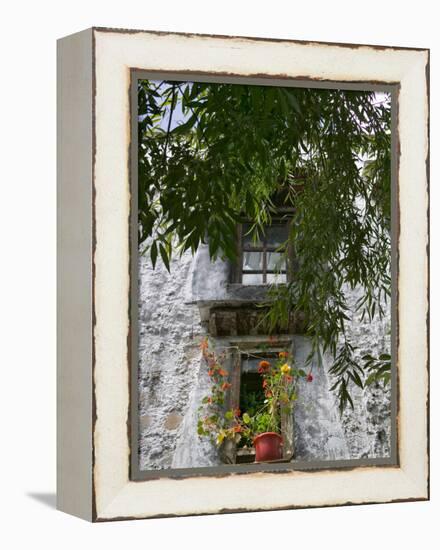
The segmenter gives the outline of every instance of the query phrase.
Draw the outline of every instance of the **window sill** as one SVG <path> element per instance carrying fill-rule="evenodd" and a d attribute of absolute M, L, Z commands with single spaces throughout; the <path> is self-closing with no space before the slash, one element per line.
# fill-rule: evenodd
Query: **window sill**
<path fill-rule="evenodd" d="M 276 285 L 264 284 L 252 285 L 248 285 L 240 283 L 228 283 L 226 287 L 227 294 L 231 299 L 244 300 L 251 302 L 265 301 L 268 297 L 269 291 L 273 286 L 278 287 L 285 286 L 285 284 Z"/>
<path fill-rule="evenodd" d="M 252 447 L 252 449 L 239 449 L 236 454 L 235 464 L 255 464 L 278 463 L 290 463 L 294 460 L 293 456 L 288 456 L 278 459 L 270 461 L 258 462 L 255 459 L 255 451 Z"/>

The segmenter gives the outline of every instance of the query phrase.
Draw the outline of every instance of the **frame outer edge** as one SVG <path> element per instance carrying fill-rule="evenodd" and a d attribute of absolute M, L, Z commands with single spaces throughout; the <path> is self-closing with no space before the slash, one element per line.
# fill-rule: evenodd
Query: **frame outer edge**
<path fill-rule="evenodd" d="M 427 394 L 426 407 L 427 429 L 427 446 L 426 450 L 427 460 L 427 477 L 426 484 L 427 500 L 431 500 L 431 480 L 430 476 L 431 470 L 430 443 L 430 390 L 431 386 L 430 375 L 431 366 L 430 347 L 430 291 L 431 287 L 430 264 L 431 231 L 430 228 L 430 171 L 430 130 L 431 126 L 430 117 L 430 107 L 431 103 L 430 90 L 430 49 L 426 49 L 427 59 L 425 68 L 426 88 L 427 116 L 426 124 L 427 140 L 426 173 L 427 212 L 427 243 L 426 247 L 427 269 L 427 286 L 426 290 L 427 294 L 426 331 L 427 361 L 426 363 L 427 375 Z"/>
<path fill-rule="evenodd" d="M 141 519 L 140 517 L 127 515 L 127 517 L 116 514 L 112 517 L 97 517 L 96 512 L 92 513 L 93 519 L 96 521 L 109 521 L 123 519 Z M 384 502 L 400 502 L 418 500 L 426 500 L 426 495 L 410 498 L 385 500 Z M 249 511 L 253 511 L 253 509 L 246 510 L 240 509 L 224 509 L 214 513 L 225 513 L 232 512 Z M 175 515 L 181 515 L 179 514 L 160 514 L 156 516 L 152 515 L 145 517 L 171 517 Z M 343 504 L 338 505 L 363 504 L 367 504 L 365 503 L 346 502 Z M 98 32 L 104 32 L 103 29 L 97 28 L 94 31 Z M 286 509 L 294 508 L 297 506 L 290 506 Z M 429 498 L 429 487 L 428 492 L 427 498 Z M 412 50 L 417 50 L 414 48 L 409 48 Z M 429 424 L 428 426 L 428 435 L 429 433 Z M 101 516 L 105 516 L 105 514 L 100 514 Z M 205 515 L 203 514 L 194 514 L 197 515 Z M 428 308 L 429 306 L 429 299 L 428 301 Z M 277 509 L 283 509 L 281 508 L 274 508 Z M 212 513 L 214 512 L 206 512 L 208 513 Z M 93 243 L 95 242 L 92 238 Z M 108 32 L 113 32 L 109 30 Z M 93 151 L 95 149 L 92 147 Z M 370 503 L 375 503 L 375 501 Z M 186 513 L 182 515 L 187 515 Z M 93 233 L 93 227 L 92 230 Z"/>
<path fill-rule="evenodd" d="M 57 47 L 57 509 L 90 521 L 93 519 L 92 508 L 92 272 L 92 167 L 93 152 L 92 141 L 93 128 L 92 103 L 92 30 L 88 29 L 58 40 Z"/>

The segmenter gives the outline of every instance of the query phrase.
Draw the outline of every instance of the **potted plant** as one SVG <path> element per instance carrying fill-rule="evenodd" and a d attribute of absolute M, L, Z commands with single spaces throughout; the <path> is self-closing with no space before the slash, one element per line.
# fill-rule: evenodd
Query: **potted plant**
<path fill-rule="evenodd" d="M 258 371 L 261 376 L 265 398 L 262 409 L 250 418 L 243 414 L 243 421 L 249 424 L 254 435 L 253 442 L 255 449 L 257 462 L 262 462 L 281 459 L 283 455 L 283 438 L 281 432 L 281 420 L 283 414 L 287 415 L 291 414 L 297 397 L 297 381 L 300 376 L 306 376 L 304 371 L 293 368 L 291 355 L 286 351 L 282 351 L 273 363 L 266 360 L 260 361 Z"/>
<path fill-rule="evenodd" d="M 255 458 L 256 462 L 263 462 L 281 459 L 283 455 L 283 439 L 280 433 L 280 426 L 278 422 L 274 425 L 274 421 L 272 415 L 267 412 L 261 412 L 250 418 L 252 441 L 255 451 Z"/>

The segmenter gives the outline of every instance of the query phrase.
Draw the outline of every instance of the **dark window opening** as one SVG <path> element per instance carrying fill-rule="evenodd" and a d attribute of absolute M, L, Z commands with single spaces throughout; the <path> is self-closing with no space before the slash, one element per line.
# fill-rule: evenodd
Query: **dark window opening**
<path fill-rule="evenodd" d="M 242 413 L 246 412 L 251 416 L 253 416 L 263 409 L 265 397 L 262 382 L 262 378 L 258 370 L 260 361 L 265 360 L 270 362 L 276 360 L 276 353 L 266 353 L 259 355 L 242 355 L 240 374 L 239 401 L 239 407 Z M 243 437 L 237 446 L 237 450 L 236 463 L 243 463 L 253 462 L 255 458 L 255 453 L 252 440 L 248 440 Z"/>

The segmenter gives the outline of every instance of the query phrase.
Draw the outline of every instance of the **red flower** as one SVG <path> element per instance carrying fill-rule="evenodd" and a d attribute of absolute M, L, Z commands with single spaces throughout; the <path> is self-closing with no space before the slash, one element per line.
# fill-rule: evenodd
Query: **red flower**
<path fill-rule="evenodd" d="M 293 376 L 289 375 L 285 375 L 285 380 L 289 383 L 293 381 Z"/>
<path fill-rule="evenodd" d="M 208 372 L 209 377 L 210 376 L 213 376 L 214 372 L 211 368 Z"/>
<path fill-rule="evenodd" d="M 271 391 L 269 390 L 265 392 L 265 396 L 268 398 L 272 397 L 273 395 Z"/>
<path fill-rule="evenodd" d="M 236 408 L 234 412 L 234 415 L 238 417 L 239 416 L 241 415 L 241 410 L 238 408 Z"/>
<path fill-rule="evenodd" d="M 306 378 L 307 382 L 312 382 L 313 380 L 313 375 L 310 373 L 309 373 Z"/>
<path fill-rule="evenodd" d="M 259 364 L 258 373 L 262 374 L 263 373 L 267 371 L 270 367 L 270 363 L 268 361 L 264 360 L 261 360 Z"/>
<path fill-rule="evenodd" d="M 228 374 L 228 372 L 221 368 L 220 369 L 218 372 L 219 375 L 222 376 L 227 376 Z"/>
<path fill-rule="evenodd" d="M 264 388 L 266 387 L 268 383 L 267 380 L 263 380 L 262 387 Z"/>
<path fill-rule="evenodd" d="M 225 390 L 230 388 L 231 386 L 231 384 L 227 382 L 224 382 L 221 387 L 221 388 L 224 392 Z"/>

